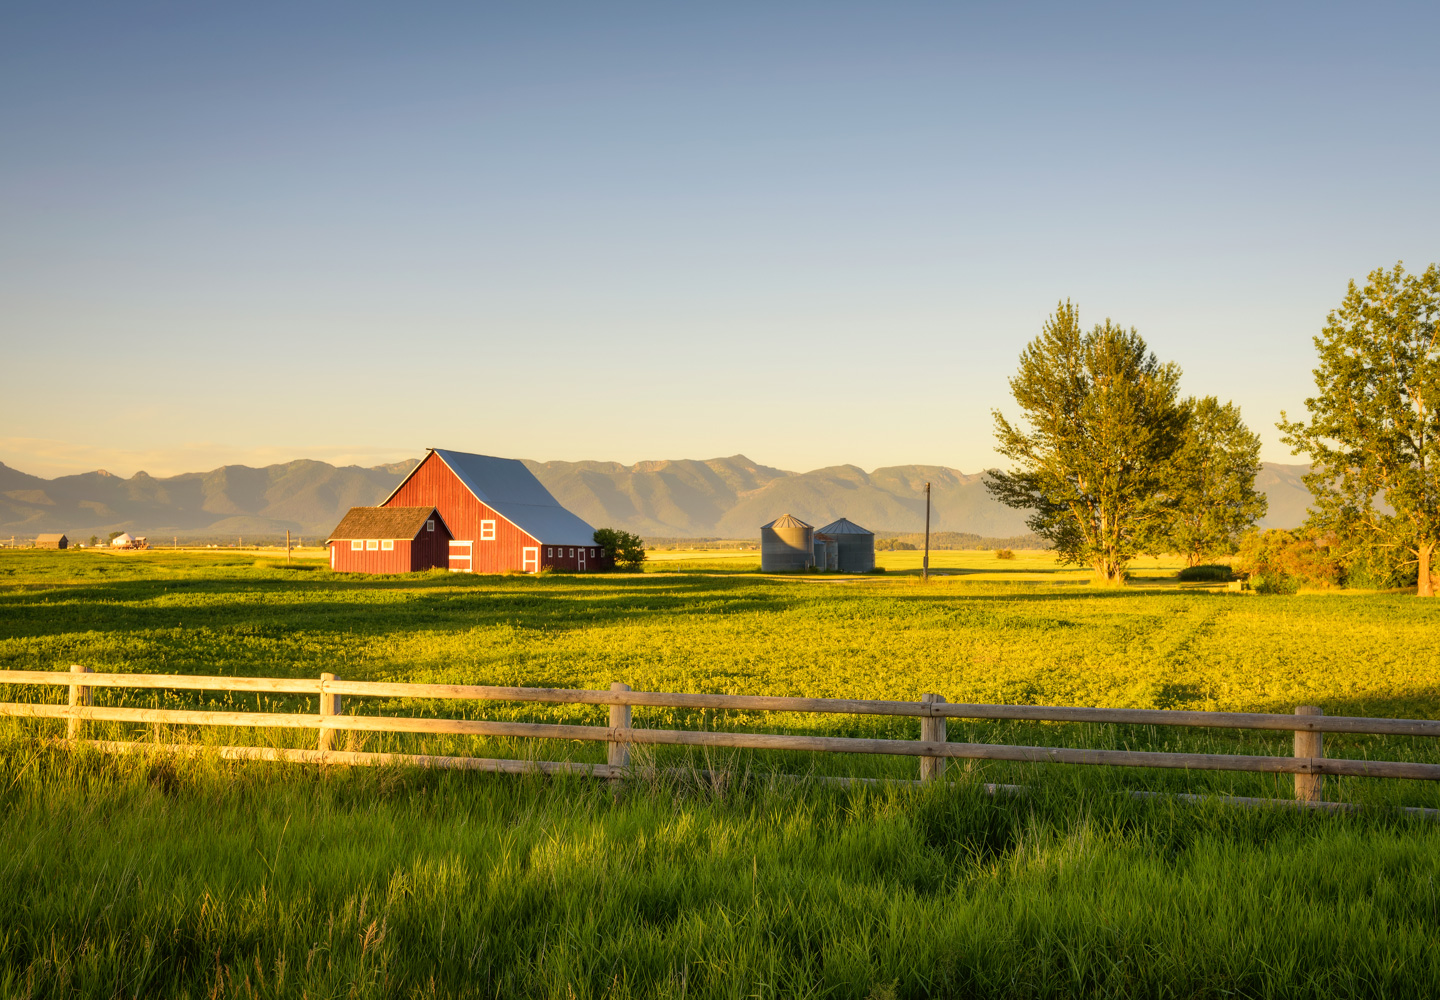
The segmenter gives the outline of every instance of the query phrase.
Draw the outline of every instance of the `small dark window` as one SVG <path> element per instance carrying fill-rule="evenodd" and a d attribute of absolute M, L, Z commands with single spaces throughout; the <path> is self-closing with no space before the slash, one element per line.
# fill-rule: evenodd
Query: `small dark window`
<path fill-rule="evenodd" d="M 435 523 L 433 519 L 429 519 L 426 523 L 426 528 L 427 532 L 433 532 L 435 529 Z"/>
<path fill-rule="evenodd" d="M 546 553 L 548 557 L 553 557 L 553 547 L 547 547 Z"/>

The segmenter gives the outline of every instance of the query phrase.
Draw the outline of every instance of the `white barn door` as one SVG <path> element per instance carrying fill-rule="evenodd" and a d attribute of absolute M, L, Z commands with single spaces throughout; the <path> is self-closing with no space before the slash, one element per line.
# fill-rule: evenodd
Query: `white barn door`
<path fill-rule="evenodd" d="M 449 559 L 448 564 L 450 572 L 473 572 L 473 540 L 450 540 L 449 545 Z"/>

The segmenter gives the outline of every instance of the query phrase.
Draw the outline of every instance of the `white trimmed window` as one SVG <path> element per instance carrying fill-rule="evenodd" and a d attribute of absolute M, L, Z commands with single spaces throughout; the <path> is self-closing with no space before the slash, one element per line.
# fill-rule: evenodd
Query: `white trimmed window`
<path fill-rule="evenodd" d="M 392 551 L 394 547 L 394 540 L 386 539 L 381 541 L 380 547 L 382 551 Z"/>
<path fill-rule="evenodd" d="M 496 522 L 493 520 L 482 520 L 480 523 L 480 540 L 495 540 L 495 526 Z"/>
<path fill-rule="evenodd" d="M 569 556 L 570 558 L 574 558 L 575 554 L 575 550 L 573 548 L 569 550 Z"/>
<path fill-rule="evenodd" d="M 356 539 L 351 541 L 351 551 L 362 551 L 364 546 L 363 540 Z"/>
<path fill-rule="evenodd" d="M 365 541 L 365 547 L 367 551 L 374 551 L 379 549 L 379 540 L 370 539 Z"/>
<path fill-rule="evenodd" d="M 433 532 L 435 529 L 435 523 L 434 519 L 429 519 L 426 523 L 426 532 Z"/>
<path fill-rule="evenodd" d="M 547 557 L 553 557 L 554 552 L 553 551 L 553 547 L 547 547 L 546 553 Z"/>
<path fill-rule="evenodd" d="M 593 558 L 595 557 L 596 553 L 595 549 L 591 548 L 589 552 L 590 557 Z"/>

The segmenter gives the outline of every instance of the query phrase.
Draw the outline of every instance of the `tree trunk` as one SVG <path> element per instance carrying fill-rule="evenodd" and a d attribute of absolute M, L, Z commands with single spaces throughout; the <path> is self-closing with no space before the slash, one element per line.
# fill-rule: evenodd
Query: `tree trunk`
<path fill-rule="evenodd" d="M 1431 563 L 1435 542 L 1431 541 L 1418 545 L 1418 587 L 1417 594 L 1421 597 L 1435 597 L 1435 581 L 1431 574 Z"/>
<path fill-rule="evenodd" d="M 1096 583 L 1105 586 L 1116 586 L 1123 585 L 1126 579 L 1124 565 L 1119 559 L 1110 554 L 1095 556 L 1092 565 Z"/>

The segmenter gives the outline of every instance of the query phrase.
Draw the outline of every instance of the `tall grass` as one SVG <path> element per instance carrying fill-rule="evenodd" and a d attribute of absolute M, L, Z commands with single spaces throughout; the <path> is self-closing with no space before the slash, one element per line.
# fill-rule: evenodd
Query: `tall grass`
<path fill-rule="evenodd" d="M 306 769 L 145 756 L 107 757 L 10 736 L 0 748 L 0 994 L 9 997 L 113 996 L 270 997 L 538 996 L 542 997 L 1229 996 L 1297 997 L 1428 996 L 1440 992 L 1439 832 L 1434 825 L 1386 815 L 1332 816 L 1134 801 L 1075 771 L 1036 777 L 1028 797 L 993 799 L 972 785 L 922 789 L 785 786 L 757 777 L 721 790 L 696 782 L 640 783 L 617 794 L 601 783 L 388 769 Z"/>

